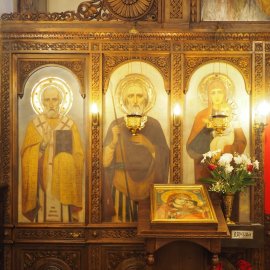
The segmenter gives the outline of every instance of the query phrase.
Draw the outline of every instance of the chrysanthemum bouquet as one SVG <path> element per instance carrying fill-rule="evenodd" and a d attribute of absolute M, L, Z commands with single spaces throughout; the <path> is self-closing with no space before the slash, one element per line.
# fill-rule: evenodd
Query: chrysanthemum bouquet
<path fill-rule="evenodd" d="M 244 154 L 233 153 L 235 154 L 227 153 L 221 154 L 220 149 L 215 151 L 210 151 L 204 154 L 201 162 L 206 165 L 211 174 L 212 177 L 199 179 L 203 182 L 210 184 L 209 190 L 225 194 L 226 193 L 235 193 L 242 190 L 248 186 L 254 185 L 255 181 L 255 171 L 259 169 L 259 163 L 256 159 L 252 161 L 249 157 Z"/>

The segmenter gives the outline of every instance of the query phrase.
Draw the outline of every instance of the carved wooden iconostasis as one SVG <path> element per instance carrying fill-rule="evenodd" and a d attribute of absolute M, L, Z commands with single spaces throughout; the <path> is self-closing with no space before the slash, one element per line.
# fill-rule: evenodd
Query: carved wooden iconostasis
<path fill-rule="evenodd" d="M 269 16 L 258 9 L 252 20 L 247 23 L 245 17 L 224 19 L 219 22 L 205 12 L 208 1 L 191 0 L 167 1 L 148 0 L 126 1 L 99 1 L 79 1 L 72 11 L 50 9 L 49 1 L 44 1 L 39 5 L 25 1 L 19 1 L 19 13 L 2 14 L 1 22 L 1 183 L 9 187 L 4 197 L 3 236 L 1 243 L 1 269 L 39 270 L 52 269 L 62 270 L 79 269 L 108 270 L 147 269 L 144 238 L 137 236 L 136 202 L 132 207 L 124 197 L 114 197 L 119 211 L 111 208 L 110 195 L 107 185 L 110 180 L 121 190 L 120 183 L 115 183 L 116 179 L 128 178 L 123 174 L 113 179 L 111 167 L 120 168 L 121 160 L 112 165 L 109 158 L 115 145 L 109 144 L 119 132 L 130 135 L 123 117 L 136 112 L 130 110 L 123 95 L 127 85 L 140 86 L 146 90 L 147 99 L 145 127 L 141 131 L 148 139 L 145 143 L 151 155 L 145 160 L 145 153 L 129 148 L 132 154 L 127 155 L 131 163 L 142 162 L 147 176 L 134 176 L 151 182 L 182 184 L 195 184 L 193 160 L 189 156 L 186 149 L 188 138 L 196 113 L 206 106 L 204 85 L 207 79 L 220 73 L 231 86 L 231 91 L 242 117 L 240 121 L 247 141 L 245 152 L 260 161 L 259 182 L 241 197 L 235 206 L 240 214 L 235 217 L 237 221 L 268 226 L 269 218 L 264 216 L 263 141 L 263 128 L 255 128 L 254 112 L 258 103 L 269 95 L 270 75 L 270 51 Z M 270 264 L 269 237 L 265 236 L 265 250 L 257 245 L 253 248 L 222 248 L 219 257 L 229 264 L 234 264 L 239 257 L 251 262 L 255 269 L 265 270 Z M 175 256 L 168 259 L 171 252 L 177 250 L 179 254 L 185 245 L 185 241 L 177 241 L 158 250 L 156 264 L 150 269 L 168 269 L 167 260 L 180 267 L 183 263 Z M 194 266 L 194 257 L 185 260 L 184 264 L 202 269 L 210 265 L 211 253 L 201 246 L 188 242 L 187 246 L 197 259 L 198 265 Z M 54 125 L 56 117 L 53 113 L 49 124 L 39 115 L 49 111 L 51 106 L 62 112 L 61 127 Z M 147 198 L 149 185 L 134 185 L 131 191 L 136 201 Z M 159 157 L 159 175 L 151 171 L 151 159 Z M 176 118 L 174 114 L 175 105 L 179 105 L 183 112 Z M 149 141 L 157 139 L 154 145 L 163 151 L 158 153 Z M 155 127 L 155 132 L 147 134 L 148 126 Z M 119 124 L 120 130 L 113 129 L 113 123 Z M 60 153 L 57 160 L 51 159 L 56 153 Z M 137 193 L 142 190 L 145 195 L 140 197 Z M 55 91 L 46 91 L 53 85 Z M 121 147 L 117 151 L 121 154 Z"/>

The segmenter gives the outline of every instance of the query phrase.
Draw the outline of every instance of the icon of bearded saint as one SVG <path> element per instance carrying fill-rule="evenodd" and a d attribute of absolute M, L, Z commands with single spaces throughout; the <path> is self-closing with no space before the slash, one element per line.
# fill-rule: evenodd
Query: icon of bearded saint
<path fill-rule="evenodd" d="M 50 78 L 38 83 L 34 88 L 31 96 L 32 100 L 32 105 L 37 115 L 28 125 L 26 131 L 21 151 L 22 177 L 22 214 L 31 222 L 79 222 L 79 213 L 82 208 L 82 184 L 84 157 L 81 139 L 78 129 L 76 125 L 71 118 L 64 114 L 71 105 L 65 106 L 72 100 L 68 94 L 67 89 L 61 85 L 60 81 L 56 78 Z"/>
<path fill-rule="evenodd" d="M 155 102 L 155 90 L 149 78 L 141 74 L 129 74 L 120 80 L 116 88 L 116 95 L 119 107 L 127 114 L 141 115 L 148 119 L 143 128 L 134 136 L 127 127 L 125 121 L 125 117 L 117 118 L 111 122 L 104 140 L 103 167 L 104 185 L 102 198 L 103 206 L 103 221 L 120 222 L 132 222 L 137 220 L 138 201 L 143 200 L 149 197 L 150 188 L 153 183 L 167 183 L 168 179 L 169 163 L 169 150 L 163 130 L 158 120 L 145 114 L 152 108 Z"/>

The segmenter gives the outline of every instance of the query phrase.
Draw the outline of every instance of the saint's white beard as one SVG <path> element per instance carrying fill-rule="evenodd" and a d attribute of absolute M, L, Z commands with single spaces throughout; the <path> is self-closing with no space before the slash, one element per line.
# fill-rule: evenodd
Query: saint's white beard
<path fill-rule="evenodd" d="M 57 111 L 53 109 L 50 109 L 45 111 L 45 116 L 46 114 L 47 118 L 51 119 L 52 118 L 57 118 L 59 114 L 58 111 Z"/>

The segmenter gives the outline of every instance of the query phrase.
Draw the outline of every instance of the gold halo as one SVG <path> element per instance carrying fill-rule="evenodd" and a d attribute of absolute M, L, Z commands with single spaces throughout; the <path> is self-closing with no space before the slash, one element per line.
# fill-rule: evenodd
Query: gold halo
<path fill-rule="evenodd" d="M 130 113 L 128 109 L 124 104 L 123 95 L 124 91 L 130 87 L 133 83 L 139 84 L 145 87 L 147 94 L 148 102 L 144 110 L 144 114 L 145 114 L 150 110 L 151 110 L 155 103 L 156 99 L 156 92 L 152 83 L 150 79 L 144 75 L 136 73 L 132 73 L 127 75 L 117 83 L 115 94 L 118 102 L 118 104 L 123 112 L 130 115 L 131 111 Z"/>
<path fill-rule="evenodd" d="M 199 199 L 197 195 L 192 192 L 188 191 L 178 190 L 169 190 L 171 191 L 167 191 L 163 193 L 162 192 L 161 199 L 164 203 L 166 203 L 169 197 L 174 194 L 183 194 L 188 196 L 194 201 L 196 201 L 198 206 L 202 206 L 203 205 L 203 201 Z"/>
<path fill-rule="evenodd" d="M 57 77 L 46 77 L 37 82 L 32 89 L 31 96 L 31 105 L 33 109 L 36 114 L 42 114 L 44 110 L 42 102 L 42 97 L 43 93 L 47 88 L 52 87 L 56 88 L 59 92 L 61 96 L 62 101 L 60 105 L 60 115 L 64 115 L 68 113 L 72 106 L 73 100 L 73 95 L 72 91 L 67 83 L 63 80 Z"/>
<path fill-rule="evenodd" d="M 208 88 L 211 83 L 215 80 L 218 79 L 222 81 L 223 82 L 226 89 L 226 99 L 228 100 L 232 100 L 235 92 L 235 87 L 233 82 L 227 75 L 220 73 L 216 73 L 214 74 L 208 75 L 203 78 L 200 82 L 198 88 L 198 94 L 201 101 L 204 105 L 207 105 L 208 103 Z"/>

